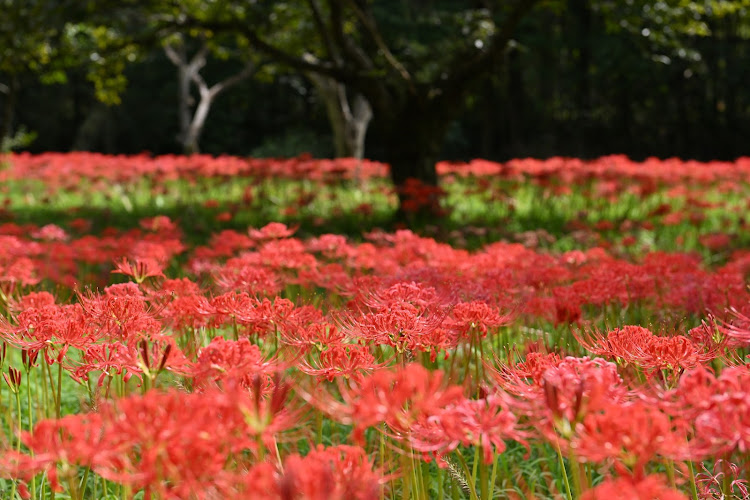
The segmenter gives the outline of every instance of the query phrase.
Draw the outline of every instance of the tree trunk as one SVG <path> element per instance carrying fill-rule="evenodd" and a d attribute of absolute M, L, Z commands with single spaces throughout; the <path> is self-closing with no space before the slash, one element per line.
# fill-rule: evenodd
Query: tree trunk
<path fill-rule="evenodd" d="M 335 156 L 339 158 L 355 158 L 361 161 L 364 157 L 366 133 L 373 115 L 371 106 L 365 97 L 360 94 L 355 94 L 350 98 L 345 85 L 323 75 L 308 73 L 307 77 L 313 84 L 324 102 L 327 114 L 332 130 Z M 358 167 L 354 178 L 359 182 L 360 174 Z"/>
<path fill-rule="evenodd" d="M 183 149 L 186 154 L 192 154 L 199 153 L 199 143 L 202 132 L 213 101 L 214 95 L 208 89 L 200 88 L 201 97 L 192 119 L 189 123 L 183 139 Z"/>
<path fill-rule="evenodd" d="M 3 90 L 6 95 L 2 123 L 0 123 L 0 147 L 7 140 L 12 139 L 14 134 L 13 125 L 15 111 L 18 82 L 16 77 L 14 76 Z"/>
<path fill-rule="evenodd" d="M 438 106 L 425 107 L 411 104 L 406 106 L 400 114 L 389 116 L 387 121 L 381 123 L 381 127 L 387 127 L 385 160 L 390 166 L 390 176 L 399 197 L 399 208 L 396 214 L 397 220 L 404 221 L 415 215 L 422 217 L 439 217 L 441 214 L 436 165 L 451 118 Z"/>
<path fill-rule="evenodd" d="M 190 92 L 191 80 L 191 76 L 186 66 L 178 66 L 178 109 L 179 129 L 178 140 L 185 148 L 185 141 L 191 121 L 191 110 L 194 104 L 194 100 Z"/>
<path fill-rule="evenodd" d="M 345 129 L 345 135 L 346 151 L 350 156 L 360 160 L 364 158 L 365 142 L 366 133 L 372 116 L 372 110 L 368 101 L 360 94 L 356 94 L 353 98 L 353 102 L 351 106 L 351 118 L 347 121 Z"/>

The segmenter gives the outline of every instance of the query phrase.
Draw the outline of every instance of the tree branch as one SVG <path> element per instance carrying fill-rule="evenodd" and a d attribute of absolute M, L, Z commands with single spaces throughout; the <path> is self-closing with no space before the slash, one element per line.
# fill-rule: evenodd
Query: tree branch
<path fill-rule="evenodd" d="M 214 98 L 224 91 L 246 79 L 254 73 L 256 66 L 250 61 L 241 71 L 224 80 L 213 85 L 209 90 L 211 98 Z"/>
<path fill-rule="evenodd" d="M 395 57 L 385 43 L 379 30 L 374 20 L 366 15 L 364 11 L 356 4 L 355 0 L 345 0 L 356 16 L 365 27 L 367 31 L 386 60 L 391 66 L 409 85 L 411 91 L 415 92 L 411 75 L 401 63 Z"/>
<path fill-rule="evenodd" d="M 454 68 L 450 75 L 438 85 L 441 97 L 448 98 L 465 91 L 467 84 L 484 74 L 484 70 L 493 63 L 498 56 L 502 55 L 511 39 L 516 28 L 526 14 L 533 9 L 538 0 L 518 0 L 514 7 L 490 41 L 487 49 L 478 53 L 470 54 L 465 52 L 458 55 L 449 66 Z"/>
<path fill-rule="evenodd" d="M 187 63 L 184 58 L 184 54 L 178 54 L 177 52 L 171 44 L 165 44 L 164 47 L 165 54 L 170 61 L 177 67 L 181 67 Z"/>
<path fill-rule="evenodd" d="M 321 61 L 315 62 L 309 62 L 263 40 L 256 31 L 246 24 L 234 20 L 220 21 L 204 21 L 191 18 L 187 18 L 176 25 L 182 29 L 194 27 L 206 29 L 216 32 L 233 33 L 245 36 L 252 47 L 268 56 L 272 59 L 295 70 L 315 72 L 321 74 L 326 75 L 341 81 L 355 81 L 373 77 L 357 72 L 347 71 L 342 68 Z"/>
<path fill-rule="evenodd" d="M 338 52 L 335 48 L 329 32 L 324 22 L 320 8 L 316 0 L 308 0 L 308 1 L 316 28 L 321 37 L 329 57 L 336 62 L 340 62 L 340 56 Z"/>
<path fill-rule="evenodd" d="M 344 33 L 343 28 L 343 15 L 339 3 L 340 0 L 329 0 L 329 9 L 330 13 L 329 18 L 333 38 L 344 54 L 348 56 L 351 62 L 356 63 L 361 69 L 372 70 L 374 67 L 373 61 L 362 51 L 357 48 Z"/>

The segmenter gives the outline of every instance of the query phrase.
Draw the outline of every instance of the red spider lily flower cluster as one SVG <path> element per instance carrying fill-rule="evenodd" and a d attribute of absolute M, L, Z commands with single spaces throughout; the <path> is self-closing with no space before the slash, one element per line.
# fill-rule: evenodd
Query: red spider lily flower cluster
<path fill-rule="evenodd" d="M 655 475 L 651 475 L 639 481 L 626 477 L 607 480 L 593 489 L 586 492 L 580 499 L 584 500 L 686 500 L 689 498 L 680 492 L 669 487 L 661 476 Z"/>
<path fill-rule="evenodd" d="M 161 181 L 170 179 L 239 176 L 318 179 L 335 178 L 352 178 L 356 170 L 361 178 L 387 175 L 387 166 L 376 162 L 351 158 L 327 159 L 315 159 L 305 155 L 287 159 L 241 158 L 225 156 L 193 155 L 189 157 L 169 155 L 150 157 L 145 154 L 133 156 L 109 156 L 93 153 L 78 152 L 74 153 L 48 153 L 37 155 L 23 153 L 4 155 L 0 160 L 8 163 L 10 168 L 3 171 L 0 180 L 17 178 L 40 179 L 53 186 L 73 188 L 83 179 L 100 180 L 123 183 L 145 178 Z M 684 161 L 674 158 L 665 160 L 650 158 L 643 162 L 635 162 L 620 154 L 586 161 L 575 158 L 552 157 L 546 160 L 528 159 L 517 159 L 504 163 L 475 159 L 468 163 L 439 162 L 436 167 L 440 175 L 523 177 L 544 180 L 559 178 L 569 184 L 594 178 L 602 178 L 611 182 L 621 179 L 635 179 L 649 187 L 659 182 L 678 185 L 687 181 L 703 183 L 719 180 L 745 180 L 750 170 L 750 158 L 740 158 L 732 162 L 710 162 Z"/>
<path fill-rule="evenodd" d="M 605 336 L 600 334 L 580 335 L 576 337 L 583 347 L 593 354 L 614 358 L 622 362 L 636 365 L 644 369 L 650 374 L 663 370 L 668 370 L 678 372 L 704 364 L 717 357 L 723 345 L 711 337 L 703 336 L 704 343 L 697 342 L 683 335 L 665 336 L 657 336 L 645 327 L 631 325 L 609 331 Z"/>
<path fill-rule="evenodd" d="M 296 425 L 296 418 L 285 406 L 285 394 L 277 383 L 268 398 L 239 391 L 221 392 L 213 391 L 191 394 L 174 391 L 164 392 L 152 391 L 143 396 L 133 396 L 100 406 L 96 412 L 40 422 L 31 434 L 25 434 L 23 440 L 32 455 L 10 453 L 3 458 L 0 470 L 28 480 L 40 471 L 45 471 L 56 489 L 60 488 L 59 475 L 73 473 L 75 465 L 89 467 L 104 478 L 126 484 L 161 498 L 223 498 L 238 495 L 242 498 L 256 498 L 253 494 L 259 491 L 256 481 L 250 482 L 242 466 L 245 462 L 244 452 L 258 453 L 258 438 L 272 444 L 274 436 Z M 326 479 L 328 487 L 342 495 L 334 498 L 373 498 L 372 492 L 377 490 L 380 479 L 361 450 L 354 446 L 318 450 L 304 458 L 293 455 L 287 458 L 282 478 L 277 470 L 260 465 L 249 474 L 256 480 L 260 474 L 274 486 L 262 498 L 284 498 L 284 488 L 311 493 L 321 485 L 312 479 Z M 356 486 L 365 489 L 356 496 L 343 496 Z M 237 467 L 227 468 L 228 460 L 236 460 Z"/>
<path fill-rule="evenodd" d="M 750 372 L 743 357 L 750 337 L 750 253 L 724 251 L 740 238 L 711 233 L 700 238 L 705 252 L 722 247 L 722 259 L 707 265 L 696 254 L 643 252 L 634 257 L 600 239 L 593 248 L 554 253 L 502 241 L 469 252 L 408 231 L 367 233 L 363 242 L 330 233 L 304 240 L 294 228 L 277 222 L 258 228 L 217 231 L 203 246 L 191 247 L 176 222 L 161 216 L 141 220 L 133 230 L 108 229 L 91 236 L 83 219 L 66 226 L 0 225 L 0 365 L 12 403 L 29 402 L 29 409 L 6 408 L 12 434 L 0 457 L 0 476 L 35 485 L 43 478 L 57 490 L 81 485 L 80 470 L 156 498 L 374 499 L 421 487 L 422 459 L 449 468 L 439 476 L 468 488 L 483 482 L 501 453 L 553 449 L 577 471 L 599 471 L 603 482 L 574 472 L 580 499 L 615 498 L 683 499 L 688 487 L 683 462 L 703 463 L 693 483 L 701 497 L 748 496 L 743 461 L 750 449 Z M 519 160 L 501 164 L 482 162 L 439 166 L 443 176 L 496 174 L 506 180 L 530 181 L 546 193 L 565 193 L 575 181 L 583 193 L 614 199 L 624 192 L 643 198 L 669 186 L 670 203 L 651 199 L 646 221 L 593 220 L 580 226 L 603 234 L 636 225 L 687 223 L 718 203 L 704 198 L 699 183 L 710 181 L 724 192 L 747 177 L 750 162 L 702 164 L 669 160 L 635 163 L 619 156 L 585 162 L 573 159 Z M 203 157 L 113 158 L 85 155 L 14 155 L 0 179 L 39 178 L 55 189 L 86 177 L 91 183 L 239 175 L 261 178 L 265 167 L 289 177 L 320 175 L 327 180 L 350 176 L 355 163 L 301 158 L 285 161 Z M 89 391 L 80 414 L 67 415 L 68 377 Z M 411 199 L 432 204 L 437 193 L 412 183 Z M 621 323 L 641 311 L 652 320 L 650 327 Z M 364 176 L 385 174 L 385 165 L 365 163 Z M 314 200 L 307 188 L 296 195 L 301 206 Z M 219 200 L 209 200 L 206 210 L 222 210 Z M 480 227 L 463 233 L 486 237 Z M 476 189 L 494 189 L 487 178 Z M 652 473 L 666 467 L 668 480 Z M 621 326 L 600 330 L 594 326 L 613 323 Z"/>

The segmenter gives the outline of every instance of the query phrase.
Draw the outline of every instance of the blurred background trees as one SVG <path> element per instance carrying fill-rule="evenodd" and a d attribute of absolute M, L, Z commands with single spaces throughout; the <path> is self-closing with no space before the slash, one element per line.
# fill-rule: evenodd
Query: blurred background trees
<path fill-rule="evenodd" d="M 428 158 L 455 159 L 564 155 L 588 157 L 621 152 L 637 159 L 652 155 L 702 159 L 729 159 L 750 153 L 750 62 L 748 1 L 665 2 L 597 0 L 542 1 L 521 13 L 497 51 L 492 41 L 520 4 L 511 2 L 436 0 L 304 0 L 285 2 L 223 1 L 104 1 L 0 0 L 0 133 L 6 147 L 36 151 L 94 150 L 110 153 L 177 153 L 187 150 L 244 155 L 286 156 L 308 151 L 314 155 L 355 154 L 359 149 L 343 141 L 366 136 L 364 156 L 393 162 L 396 143 L 422 122 L 443 122 L 427 134 L 438 138 Z M 433 115 L 426 103 L 443 92 L 450 68 L 495 49 L 467 80 L 453 100 L 442 105 L 447 117 Z M 184 71 L 196 56 L 202 56 L 197 74 Z M 179 55 L 184 54 L 186 66 L 180 70 Z M 190 128 L 201 115 L 205 124 Z"/>

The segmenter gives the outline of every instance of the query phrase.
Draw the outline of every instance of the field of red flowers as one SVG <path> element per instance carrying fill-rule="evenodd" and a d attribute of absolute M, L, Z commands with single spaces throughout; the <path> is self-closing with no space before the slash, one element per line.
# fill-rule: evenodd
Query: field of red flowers
<path fill-rule="evenodd" d="M 750 498 L 750 371 L 747 364 L 750 339 L 750 159 L 710 164 L 672 160 L 630 161 L 622 157 L 440 164 L 445 224 L 415 219 L 412 229 L 380 229 L 366 222 L 392 211 L 396 196 L 385 180 L 386 165 L 301 158 L 288 160 L 194 157 L 109 157 L 82 153 L 7 156 L 0 171 L 0 340 L 1 489 L 3 498 L 306 499 L 689 499 Z"/>

